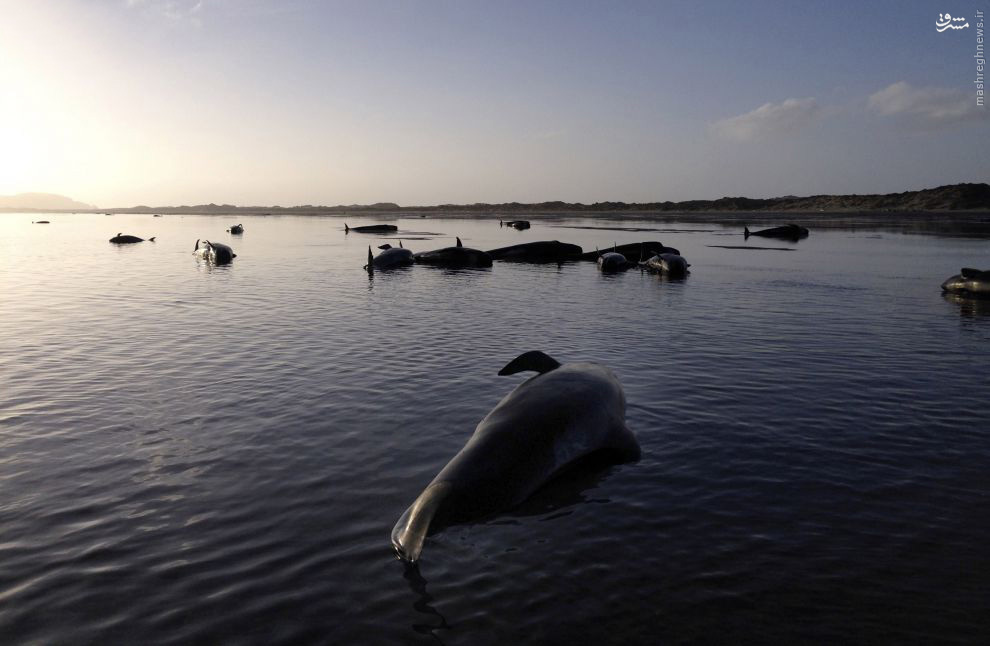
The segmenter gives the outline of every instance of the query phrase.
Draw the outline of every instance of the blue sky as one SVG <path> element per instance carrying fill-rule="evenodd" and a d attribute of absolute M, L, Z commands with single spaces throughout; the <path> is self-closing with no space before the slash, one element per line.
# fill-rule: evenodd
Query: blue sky
<path fill-rule="evenodd" d="M 977 10 L 990 11 L 987 0 L 957 6 L 925 2 L 617 2 L 344 2 L 232 0 L 45 0 L 29 3 L 1 0 L 0 135 L 6 149 L 0 169 L 0 194 L 28 191 L 56 192 L 103 206 L 211 203 L 295 205 L 394 201 L 404 205 L 512 201 L 676 200 L 791 194 L 893 192 L 990 178 L 990 113 L 976 104 Z M 937 33 L 935 23 L 943 11 L 968 20 L 970 28 Z"/>

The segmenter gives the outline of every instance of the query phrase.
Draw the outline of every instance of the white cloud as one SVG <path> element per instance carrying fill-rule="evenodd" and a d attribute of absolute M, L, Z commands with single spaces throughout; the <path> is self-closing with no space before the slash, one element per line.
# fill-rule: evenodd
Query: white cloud
<path fill-rule="evenodd" d="M 987 118 L 988 114 L 987 110 L 976 105 L 975 94 L 956 89 L 932 87 L 915 87 L 901 80 L 871 95 L 868 100 L 868 108 L 882 116 L 908 115 L 932 125 L 947 124 L 977 119 Z"/>
<path fill-rule="evenodd" d="M 716 134 L 725 138 L 740 141 L 746 141 L 794 132 L 810 124 L 821 110 L 814 98 L 801 99 L 789 98 L 780 103 L 767 103 L 745 114 L 720 120 L 711 124 L 711 130 Z"/>

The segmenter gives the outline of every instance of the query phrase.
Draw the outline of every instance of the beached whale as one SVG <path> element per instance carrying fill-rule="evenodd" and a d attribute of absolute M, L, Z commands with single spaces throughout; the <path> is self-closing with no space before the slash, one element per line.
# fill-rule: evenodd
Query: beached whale
<path fill-rule="evenodd" d="M 636 266 L 636 263 L 630 262 L 623 254 L 613 251 L 609 251 L 600 254 L 597 260 L 598 268 L 603 272 L 613 272 L 624 271 L 632 267 Z"/>
<path fill-rule="evenodd" d="M 744 227 L 744 239 L 753 236 L 757 236 L 784 239 L 795 241 L 809 236 L 808 229 L 795 224 L 788 224 L 781 226 L 775 227 L 758 231 L 750 231 L 748 227 Z"/>
<path fill-rule="evenodd" d="M 244 230 L 242 224 L 237 224 L 231 226 L 228 230 L 229 233 L 234 234 L 242 234 Z"/>
<path fill-rule="evenodd" d="M 224 244 L 211 242 L 207 240 L 201 245 L 197 239 L 193 254 L 207 261 L 217 265 L 230 263 L 236 256 L 231 247 Z"/>
<path fill-rule="evenodd" d="M 628 259 L 636 259 L 641 260 L 660 253 L 680 253 L 677 249 L 663 245 L 661 242 L 653 241 L 646 241 L 613 246 L 611 251 L 623 254 Z M 580 257 L 583 260 L 596 262 L 600 253 L 596 248 L 596 250 L 583 253 Z"/>
<path fill-rule="evenodd" d="M 683 257 L 678 254 L 670 253 L 658 253 L 643 261 L 638 262 L 640 266 L 653 271 L 675 278 L 686 276 L 690 265 Z"/>
<path fill-rule="evenodd" d="M 521 220 L 505 221 L 500 220 L 500 227 L 505 226 L 514 228 L 518 230 L 522 230 L 529 229 L 531 225 L 529 221 L 525 220 Z"/>
<path fill-rule="evenodd" d="M 491 255 L 483 251 L 464 247 L 459 237 L 456 237 L 456 246 L 414 254 L 414 259 L 416 263 L 453 268 L 468 267 L 491 267 L 493 263 Z"/>
<path fill-rule="evenodd" d="M 354 227 L 349 227 L 345 222 L 345 233 L 348 233 L 352 231 L 362 233 L 381 233 L 397 231 L 398 227 L 394 225 L 370 225 Z"/>
<path fill-rule="evenodd" d="M 439 473 L 398 520 L 391 534 L 391 541 L 399 557 L 408 562 L 418 561 L 427 534 L 448 525 L 467 521 L 510 508 L 520 503 L 569 465 L 592 454 L 603 454 L 618 462 L 638 459 L 640 451 L 636 438 L 625 424 L 625 397 L 620 383 L 610 368 L 594 363 L 561 364 L 541 351 L 531 351 L 520 355 L 499 371 L 500 376 L 531 370 L 540 373 L 516 387 L 481 421 L 466 444 Z"/>
<path fill-rule="evenodd" d="M 555 241 L 541 241 L 514 245 L 491 250 L 487 252 L 495 260 L 539 263 L 548 262 L 560 262 L 579 259 L 582 253 L 581 247 L 572 244 Z"/>
<path fill-rule="evenodd" d="M 119 233 L 108 241 L 111 243 L 118 244 L 128 244 L 141 242 L 145 239 L 131 235 L 123 235 L 122 233 Z M 147 240 L 153 242 L 154 242 L 156 237 L 152 237 Z"/>
<path fill-rule="evenodd" d="M 941 287 L 943 291 L 964 296 L 990 297 L 990 270 L 979 270 L 971 268 L 962 268 L 959 274 L 952 276 L 942 283 Z"/>
<path fill-rule="evenodd" d="M 398 249 L 389 245 L 383 245 L 379 248 L 385 249 L 378 256 L 374 256 L 370 244 L 368 248 L 368 263 L 363 267 L 370 273 L 377 269 L 384 270 L 411 265 L 414 261 L 413 252 L 402 247 L 402 243 L 400 240 Z"/>

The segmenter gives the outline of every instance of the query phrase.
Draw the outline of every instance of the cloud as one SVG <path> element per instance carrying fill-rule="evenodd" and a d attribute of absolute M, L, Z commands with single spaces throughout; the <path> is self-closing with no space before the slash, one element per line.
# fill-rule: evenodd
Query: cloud
<path fill-rule="evenodd" d="M 899 81 L 869 96 L 867 107 L 881 116 L 907 115 L 930 125 L 949 124 L 987 118 L 988 114 L 987 110 L 976 105 L 975 93 L 967 93 L 957 89 L 930 87 L 915 87 L 904 81 Z"/>
<path fill-rule="evenodd" d="M 801 99 L 789 98 L 780 103 L 767 103 L 745 114 L 717 121 L 710 125 L 711 131 L 719 136 L 736 141 L 747 141 L 765 138 L 769 136 L 794 132 L 810 124 L 819 113 L 820 109 L 814 97 Z"/>

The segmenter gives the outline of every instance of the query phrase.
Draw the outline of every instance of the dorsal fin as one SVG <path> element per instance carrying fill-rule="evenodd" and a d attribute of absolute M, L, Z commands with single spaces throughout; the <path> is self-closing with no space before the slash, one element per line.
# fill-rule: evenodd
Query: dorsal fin
<path fill-rule="evenodd" d="M 197 251 L 199 247 L 200 240 L 198 239 L 197 238 L 196 244 L 194 248 L 194 251 Z"/>
<path fill-rule="evenodd" d="M 153 236 L 150 239 L 149 237 L 149 241 L 154 242 L 155 242 L 155 238 L 157 237 Z"/>
<path fill-rule="evenodd" d="M 399 248 L 404 248 L 401 240 L 399 240 Z"/>
<path fill-rule="evenodd" d="M 543 374 L 559 367 L 561 364 L 548 355 L 540 351 L 529 351 L 520 355 L 503 367 L 498 373 L 499 376 L 511 375 L 520 372 L 529 371 L 533 371 Z"/>
<path fill-rule="evenodd" d="M 350 229 L 349 228 L 345 221 L 345 233 L 348 233 Z"/>
<path fill-rule="evenodd" d="M 460 238 L 458 237 L 456 237 L 456 247 L 463 247 L 463 245 Z"/>
<path fill-rule="evenodd" d="M 118 233 L 116 236 L 116 237 L 120 237 L 122 234 L 123 233 L 119 232 Z"/>

